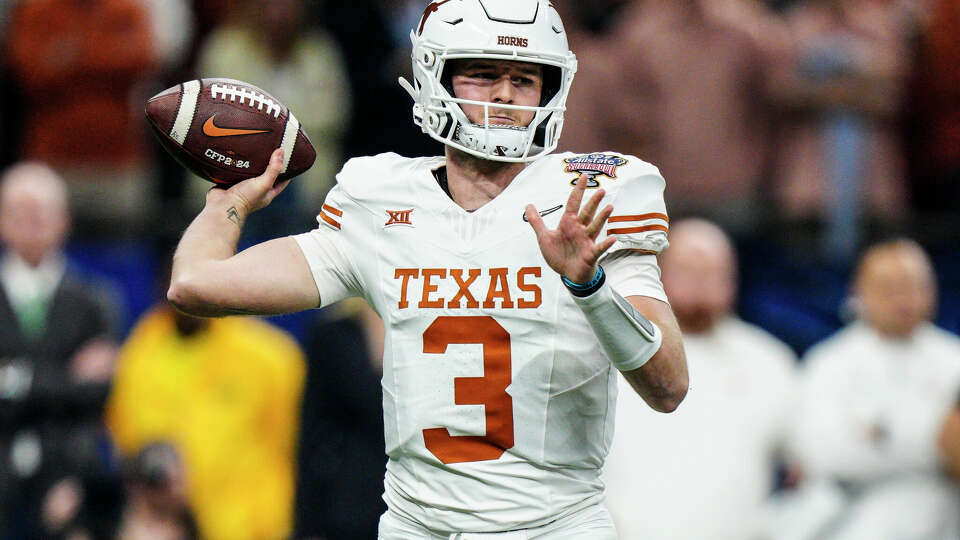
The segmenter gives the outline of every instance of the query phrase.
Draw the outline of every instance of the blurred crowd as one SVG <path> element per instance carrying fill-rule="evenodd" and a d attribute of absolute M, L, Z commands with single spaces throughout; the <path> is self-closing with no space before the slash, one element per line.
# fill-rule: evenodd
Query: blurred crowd
<path fill-rule="evenodd" d="M 679 412 L 657 416 L 629 391 L 621 392 L 618 432 L 608 466 L 609 505 L 624 539 L 955 539 L 960 537 L 960 339 L 960 169 L 960 0 L 555 0 L 580 66 L 569 99 L 561 150 L 626 152 L 657 165 L 666 179 L 672 246 L 661 261 L 665 287 L 684 334 L 693 387 Z M 409 98 L 395 81 L 410 69 L 409 31 L 419 20 L 427 0 L 0 0 L 0 359 L 0 539 L 344 539 L 376 537 L 384 463 L 379 381 L 383 327 L 364 302 L 347 302 L 327 311 L 270 319 L 197 320 L 176 312 L 163 299 L 171 247 L 199 207 L 209 184 L 189 175 L 152 140 L 142 115 L 146 98 L 192 77 L 230 77 L 263 87 L 293 109 L 317 150 L 317 162 L 267 209 L 250 217 L 242 243 L 307 230 L 345 158 L 391 151 L 414 157 L 442 151 L 412 124 Z"/>

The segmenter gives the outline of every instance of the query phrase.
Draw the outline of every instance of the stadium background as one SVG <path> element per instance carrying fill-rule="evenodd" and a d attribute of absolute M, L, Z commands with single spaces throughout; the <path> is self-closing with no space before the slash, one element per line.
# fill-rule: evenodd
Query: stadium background
<path fill-rule="evenodd" d="M 751 220 L 728 227 L 735 236 L 741 257 L 741 291 L 739 310 L 744 318 L 765 327 L 800 352 L 836 330 L 850 314 L 845 308 L 850 264 L 865 240 L 900 232 L 918 239 L 934 256 L 942 293 L 938 323 L 951 330 L 960 330 L 960 253 L 957 249 L 956 200 L 951 191 L 942 192 L 943 206 L 929 212 L 913 201 L 937 196 L 935 188 L 922 183 L 924 178 L 904 174 L 900 179 L 908 195 L 886 220 L 882 214 L 859 220 L 855 239 L 846 253 L 829 252 L 823 215 L 810 215 L 794 221 L 780 218 L 775 204 Z M 200 0 L 167 2 L 142 2 L 167 22 L 153 22 L 155 32 L 167 32 L 163 51 L 156 51 L 134 83 L 118 86 L 128 90 L 129 138 L 143 144 L 142 164 L 150 183 L 145 195 L 153 201 L 150 217 L 133 225 L 78 217 L 68 252 L 76 266 L 111 283 L 123 306 L 122 327 L 124 333 L 156 297 L 155 278 L 160 263 L 202 199 L 203 182 L 190 177 L 153 142 L 140 115 L 140 106 L 149 96 L 180 81 L 199 76 L 231 76 L 223 73 L 199 73 L 196 67 L 206 39 L 216 28 L 244 20 L 254 26 L 267 8 L 254 1 L 249 7 L 241 0 Z M 439 153 L 439 148 L 410 123 L 409 99 L 396 83 L 396 75 L 408 72 L 406 31 L 419 17 L 422 2 L 324 2 L 315 0 L 302 3 L 302 15 L 292 32 L 319 31 L 335 40 L 327 54 L 339 56 L 349 85 L 349 112 L 328 132 L 311 134 L 315 142 L 328 136 L 341 137 L 341 152 L 321 156 L 317 165 L 335 171 L 346 157 L 392 151 L 408 156 Z M 24 89 L 8 60 L 2 79 L 0 165 L 6 166 L 24 157 L 24 131 L 31 123 L 32 99 L 43 99 Z M 271 235 L 303 230 L 314 225 L 312 209 L 319 207 L 323 194 L 311 189 L 311 200 L 290 201 L 298 192 L 291 188 L 276 206 L 297 209 L 294 219 L 279 219 L 280 211 L 253 222 L 243 241 L 247 244 Z M 567 23 L 581 35 L 575 41 L 611 39 L 606 33 L 631 1 L 594 0 L 570 10 L 584 20 Z M 910 142 L 912 104 L 908 93 L 909 71 L 899 80 L 900 99 L 893 121 L 901 141 Z M 782 25 L 797 2 L 771 1 L 766 14 L 730 11 L 746 28 L 758 23 L 752 17 L 772 17 Z M 919 29 L 909 27 L 906 16 L 900 31 L 905 44 L 901 61 L 907 64 L 918 54 Z M 668 181 L 667 202 L 673 218 L 688 214 L 707 214 L 695 206 L 680 214 L 675 208 L 685 207 L 682 194 L 670 193 L 671 170 L 662 170 Z M 301 339 L 309 313 L 273 319 Z M 576 115 L 576 93 L 590 74 L 585 72 L 581 54 L 581 70 L 571 98 L 571 115 Z M 5 36 L 10 34 L 10 18 L 17 1 L 2 4 Z M 916 4 L 915 9 L 931 10 L 935 2 L 889 2 L 878 4 Z M 268 84 L 264 87 L 289 103 L 297 100 Z M 772 110 L 773 122 L 788 123 L 792 117 Z M 323 90 L 296 87 L 297 99 Z M 606 85 L 628 87 L 633 81 L 611 79 Z M 764 182 L 775 185 L 777 171 L 765 173 Z M 658 157 L 640 154 L 641 158 L 659 164 Z M 637 148 L 617 148 L 620 152 L 639 153 Z M 73 126 L 62 130 L 72 134 L 83 128 Z M 899 149 L 909 156 L 910 146 L 905 144 Z M 758 191 L 766 190 L 766 184 L 751 186 Z M 105 185 L 120 180 L 103 178 Z M 731 6 L 753 2 L 726 2 Z M 922 189 L 921 198 L 910 195 Z M 84 84 L 80 77 L 72 85 Z"/>
<path fill-rule="evenodd" d="M 938 150 L 930 120 L 959 124 L 960 84 L 949 72 L 960 49 L 956 21 L 937 18 L 960 11 L 957 0 L 826 1 L 822 0 L 714 0 L 710 24 L 690 27 L 691 44 L 719 24 L 746 40 L 716 64 L 719 72 L 745 63 L 766 73 L 795 70 L 791 98 L 753 88 L 738 95 L 719 95 L 716 110 L 736 111 L 762 94 L 761 172 L 737 185 L 749 195 L 750 209 L 744 213 L 718 211 L 716 207 L 744 202 L 737 191 L 724 200 L 725 186 L 708 167 L 697 171 L 704 181 L 671 190 L 672 170 L 654 150 L 658 145 L 633 145 L 588 128 L 595 108 L 608 106 L 624 95 L 641 94 L 639 104 L 657 108 L 657 92 L 641 93 L 645 83 L 669 92 L 669 81 L 656 81 L 657 69 L 635 69 L 626 21 L 641 0 L 554 0 L 563 12 L 581 67 L 572 92 L 563 149 L 609 149 L 637 155 L 660 166 L 667 181 L 667 206 L 672 218 L 702 214 L 720 223 L 734 237 L 740 257 L 739 315 L 778 336 L 800 354 L 850 321 L 853 311 L 848 299 L 848 282 L 857 254 L 869 241 L 901 233 L 916 239 L 932 254 L 940 285 L 939 326 L 960 332 L 960 197 L 960 162 L 950 149 Z M 242 65 L 258 57 L 284 68 L 252 70 L 266 81 L 254 81 L 289 105 L 298 117 L 317 116 L 313 142 L 323 147 L 312 177 L 299 179 L 268 209 L 250 219 L 242 244 L 311 228 L 331 176 L 347 157 L 393 151 L 407 156 L 435 154 L 442 150 L 410 122 L 410 100 L 395 80 L 409 70 L 408 30 L 418 22 L 424 1 L 355 0 L 351 2 L 224 0 L 0 0 L 0 36 L 4 41 L 0 89 L 0 170 L 22 159 L 45 159 L 71 180 L 77 167 L 95 171 L 102 203 L 127 182 L 138 182 L 143 205 L 117 212 L 98 207 L 98 196 L 79 201 L 67 253 L 72 266 L 110 291 L 118 306 L 119 339 L 124 339 L 136 320 L 159 299 L 158 278 L 173 245 L 199 207 L 207 184 L 187 175 L 149 136 L 141 109 L 147 97 L 186 79 L 215 76 L 246 78 L 238 72 L 208 72 L 204 67 Z M 148 31 L 136 37 L 146 54 L 112 74 L 83 67 L 38 86 L 28 58 L 18 57 L 14 41 L 26 34 L 41 36 L 70 27 L 62 23 L 29 27 L 19 18 L 20 7 L 60 5 L 130 5 L 146 18 Z M 835 146 L 849 150 L 822 180 L 825 190 L 811 205 L 791 204 L 790 192 L 779 189 L 788 174 L 774 159 L 799 125 L 819 125 Z M 844 171 L 869 158 L 862 141 L 880 132 L 902 161 L 893 178 L 895 198 L 870 208 L 870 182 Z M 98 116 L 100 109 L 60 110 L 72 119 L 55 132 L 32 129 L 62 95 L 108 93 L 128 115 L 126 122 Z M 883 107 L 857 106 L 867 98 L 835 88 L 840 97 L 800 93 L 800 84 L 822 84 L 828 94 L 831 75 L 872 71 L 890 92 Z M 125 127 L 79 164 L 68 146 L 47 141 L 90 138 L 86 127 L 103 122 Z M 305 343 L 319 313 L 308 312 L 269 319 Z M 107 56 L 123 57 L 117 46 L 132 37 L 111 41 L 109 23 L 86 17 L 74 25 L 103 36 Z M 804 10 L 836 15 L 838 29 L 803 33 Z M 858 42 L 870 51 L 861 55 L 832 52 L 798 61 L 798 51 L 829 49 L 828 44 Z M 275 49 L 243 36 L 244 31 L 272 36 L 285 43 Z M 297 55 L 300 48 L 325 69 L 310 73 Z M 849 181 L 855 182 L 853 200 L 832 205 Z M 869 64 L 876 57 L 889 59 L 889 72 Z M 124 151 L 111 152 L 111 140 L 126 140 Z M 133 163 L 135 175 L 109 173 Z M 641 138 L 647 116 L 632 120 Z M 673 121 L 660 119 L 657 129 L 668 132 Z M 721 115 L 703 121 L 739 123 Z"/>

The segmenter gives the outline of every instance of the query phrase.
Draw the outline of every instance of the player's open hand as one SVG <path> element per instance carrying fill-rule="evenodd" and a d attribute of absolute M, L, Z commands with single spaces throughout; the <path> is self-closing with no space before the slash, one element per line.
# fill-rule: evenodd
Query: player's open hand
<path fill-rule="evenodd" d="M 603 189 L 598 190 L 581 209 L 582 200 L 587 184 L 587 175 L 581 174 L 575 187 L 571 192 L 557 228 L 552 230 L 548 229 L 532 204 L 526 207 L 525 214 L 536 235 L 540 249 L 546 261 L 552 269 L 568 279 L 577 283 L 587 283 L 594 277 L 598 260 L 616 241 L 616 237 L 610 236 L 597 243 L 596 239 L 614 209 L 610 204 L 597 213 L 599 205 L 605 194 Z"/>
<path fill-rule="evenodd" d="M 283 162 L 283 149 L 277 148 L 272 154 L 265 172 L 259 176 L 238 182 L 226 190 L 216 188 L 209 190 L 206 202 L 219 201 L 225 198 L 232 199 L 231 203 L 243 216 L 247 215 L 268 205 L 289 183 L 289 179 L 282 182 L 276 183 L 277 178 L 281 171 Z"/>

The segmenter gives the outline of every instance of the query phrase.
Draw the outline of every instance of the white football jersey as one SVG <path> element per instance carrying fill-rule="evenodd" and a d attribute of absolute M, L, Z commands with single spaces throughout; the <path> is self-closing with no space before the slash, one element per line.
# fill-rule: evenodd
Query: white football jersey
<path fill-rule="evenodd" d="M 663 200 L 664 180 L 655 167 L 636 158 L 608 153 L 581 155 L 567 153 L 543 157 L 526 167 L 501 194 L 474 212 L 466 212 L 444 192 L 432 172 L 445 164 L 444 158 L 406 158 L 391 154 L 352 159 L 344 166 L 319 215 L 319 229 L 295 237 L 314 273 L 323 306 L 352 295 L 363 296 L 384 320 L 386 331 L 382 379 L 386 450 L 389 457 L 384 496 L 391 510 L 433 530 L 484 532 L 534 527 L 601 500 L 600 470 L 612 438 L 618 372 L 604 355 L 585 317 L 541 255 L 534 232 L 523 216 L 526 205 L 533 203 L 549 228 L 556 227 L 579 172 L 588 171 L 593 187 L 603 186 L 615 211 L 602 235 L 616 234 L 619 240 L 610 253 L 632 250 L 653 256 L 666 246 L 667 218 Z M 658 273 L 650 279 L 610 280 L 620 294 L 663 297 Z"/>

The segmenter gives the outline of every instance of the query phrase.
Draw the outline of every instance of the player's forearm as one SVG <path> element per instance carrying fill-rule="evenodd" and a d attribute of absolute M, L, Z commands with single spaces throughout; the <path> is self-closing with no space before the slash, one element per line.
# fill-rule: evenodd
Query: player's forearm
<path fill-rule="evenodd" d="M 235 254 L 245 216 L 244 208 L 226 197 L 208 197 L 207 205 L 186 230 L 177 248 L 173 261 L 168 299 L 180 310 L 198 316 L 228 315 L 232 310 L 217 309 L 218 288 L 225 285 L 217 273 L 217 263 L 226 260 Z"/>
<path fill-rule="evenodd" d="M 660 412 L 673 412 L 686 396 L 689 384 L 686 360 L 679 328 L 671 312 L 666 313 L 646 314 L 660 329 L 663 335 L 661 347 L 646 364 L 634 370 L 622 372 L 625 378 L 639 395 L 654 409 Z"/>
<path fill-rule="evenodd" d="M 626 375 L 631 384 L 651 407 L 661 412 L 673 412 L 686 395 L 688 384 L 685 358 L 676 321 L 668 304 L 652 298 L 641 296 L 622 297 L 606 281 L 602 268 L 591 282 L 584 284 L 564 282 L 593 330 L 603 351 L 615 367 Z"/>

